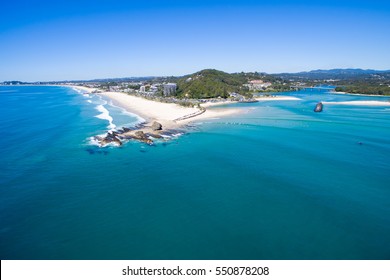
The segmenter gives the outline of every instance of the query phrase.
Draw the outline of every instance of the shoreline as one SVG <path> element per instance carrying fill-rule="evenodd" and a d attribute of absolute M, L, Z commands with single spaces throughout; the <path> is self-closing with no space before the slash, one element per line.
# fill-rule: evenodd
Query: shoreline
<path fill-rule="evenodd" d="M 390 101 L 384 101 L 366 100 L 363 100 L 359 101 L 338 101 L 340 102 L 334 101 L 326 101 L 322 102 L 323 104 L 336 105 L 343 105 L 362 106 L 390 106 Z"/>
<path fill-rule="evenodd" d="M 301 98 L 290 96 L 274 96 L 270 97 L 256 97 L 255 99 L 258 101 L 288 101 L 301 100 Z"/>
<path fill-rule="evenodd" d="M 120 107 L 128 112 L 136 115 L 146 121 L 134 128 L 125 128 L 113 130 L 109 130 L 104 137 L 99 136 L 95 138 L 101 146 L 105 146 L 111 143 L 118 145 L 122 145 L 122 141 L 128 139 L 132 139 L 149 144 L 154 144 L 152 139 L 163 138 L 165 134 L 176 133 L 184 128 L 191 123 L 211 119 L 217 119 L 222 117 L 248 113 L 248 107 L 223 107 L 223 105 L 229 105 L 241 102 L 225 100 L 201 103 L 199 107 L 186 107 L 173 103 L 168 103 L 160 102 L 129 94 L 122 92 L 101 92 L 95 88 L 90 88 L 82 86 L 63 85 L 79 92 L 85 92 L 91 94 L 95 94 L 111 102 L 115 106 Z M 300 98 L 289 96 L 272 96 L 270 97 L 258 97 L 255 101 L 269 101 L 300 100 Z"/>
<path fill-rule="evenodd" d="M 73 89 L 85 91 L 91 94 L 96 94 L 108 99 L 116 106 L 121 107 L 129 112 L 137 115 L 145 120 L 147 126 L 156 121 L 162 124 L 167 129 L 177 129 L 190 123 L 195 122 L 200 120 L 213 119 L 231 115 L 234 115 L 247 112 L 246 108 L 229 108 L 217 107 L 223 105 L 227 105 L 239 103 L 240 102 L 227 100 L 215 102 L 206 102 L 200 104 L 201 108 L 185 107 L 172 103 L 166 103 L 155 101 L 121 92 L 104 92 L 92 93 L 99 89 L 81 86 L 63 85 L 73 88 Z M 276 101 L 297 100 L 301 100 L 300 98 L 289 96 L 274 96 L 270 97 L 256 97 L 256 101 Z"/>
<path fill-rule="evenodd" d="M 133 113 L 143 118 L 148 124 L 156 121 L 160 123 L 168 129 L 176 129 L 189 123 L 200 120 L 219 117 L 236 114 L 245 111 L 237 108 L 212 108 L 215 106 L 236 103 L 231 101 L 213 102 L 207 102 L 201 105 L 202 109 L 194 107 L 185 107 L 172 103 L 165 103 L 146 99 L 141 97 L 135 96 L 120 92 L 102 92 L 97 94 L 112 101 L 114 105 L 124 108 L 128 112 Z"/>
<path fill-rule="evenodd" d="M 352 93 L 344 92 L 333 92 L 335 91 L 329 93 L 333 94 L 346 95 L 358 96 L 375 97 L 389 97 L 390 99 L 390 95 L 385 95 L 371 94 L 373 95 L 367 94 Z"/>

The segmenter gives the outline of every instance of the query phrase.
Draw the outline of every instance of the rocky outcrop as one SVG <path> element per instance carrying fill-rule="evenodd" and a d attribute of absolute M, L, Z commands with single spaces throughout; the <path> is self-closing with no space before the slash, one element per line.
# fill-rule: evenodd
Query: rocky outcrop
<path fill-rule="evenodd" d="M 158 139 L 164 138 L 161 136 L 162 135 L 151 133 L 147 133 L 145 134 L 149 137 L 152 137 Z"/>
<path fill-rule="evenodd" d="M 113 143 L 121 147 L 122 143 L 118 137 L 117 138 L 118 134 L 114 132 L 108 132 L 106 136 L 102 137 L 96 137 L 100 145 L 105 146 L 109 144 Z"/>
<path fill-rule="evenodd" d="M 150 139 L 148 137 L 143 131 L 136 131 L 132 137 L 134 139 L 136 139 L 142 142 L 149 144 L 153 144 L 153 141 Z"/>
<path fill-rule="evenodd" d="M 154 121 L 151 126 L 151 127 L 153 131 L 162 130 L 162 125 L 159 123 L 155 121 Z"/>
<path fill-rule="evenodd" d="M 323 108 L 323 104 L 324 103 L 320 102 L 318 104 L 317 102 L 315 109 L 314 107 L 314 112 L 322 112 Z"/>

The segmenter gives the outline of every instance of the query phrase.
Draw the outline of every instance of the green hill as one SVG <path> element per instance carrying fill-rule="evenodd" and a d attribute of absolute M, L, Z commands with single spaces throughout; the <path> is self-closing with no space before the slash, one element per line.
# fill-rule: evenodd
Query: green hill
<path fill-rule="evenodd" d="M 230 74 L 220 71 L 212 69 L 206 69 L 190 75 L 185 76 L 177 80 L 177 93 L 178 97 L 197 98 L 213 98 L 220 97 L 225 98 L 229 97 L 229 93 L 235 92 L 244 95 L 250 95 L 247 88 L 243 86 L 249 79 L 244 75 L 236 74 Z"/>

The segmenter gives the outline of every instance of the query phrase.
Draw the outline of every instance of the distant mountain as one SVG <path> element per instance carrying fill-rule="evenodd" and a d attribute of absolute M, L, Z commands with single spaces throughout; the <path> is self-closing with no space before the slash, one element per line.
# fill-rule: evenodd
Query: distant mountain
<path fill-rule="evenodd" d="M 285 79 L 297 79 L 299 80 L 304 79 L 311 80 L 316 79 L 320 80 L 331 79 L 339 80 L 348 79 L 356 79 L 365 78 L 369 77 L 373 75 L 390 75 L 390 70 L 383 70 L 361 69 L 338 69 L 322 70 L 314 70 L 306 72 L 291 73 L 287 73 L 273 74 L 274 76 L 279 77 Z"/>

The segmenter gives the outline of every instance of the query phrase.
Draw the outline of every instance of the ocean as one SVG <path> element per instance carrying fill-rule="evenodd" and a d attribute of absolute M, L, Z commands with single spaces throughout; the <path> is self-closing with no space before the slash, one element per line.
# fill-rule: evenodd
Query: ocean
<path fill-rule="evenodd" d="M 7 259 L 371 259 L 390 259 L 390 106 L 360 106 L 338 102 L 370 100 L 387 101 L 390 97 L 373 97 L 331 94 L 324 90 L 290 92 L 281 94 L 301 98 L 295 100 L 223 105 L 227 107 L 242 107 L 244 114 L 201 121 L 186 129 L 185 133 L 151 146 L 137 142 L 129 142 L 120 147 L 97 147 L 92 138 L 110 129 L 136 125 L 144 120 L 111 104 L 106 100 L 65 87 L 35 86 L 1 86 L 0 91 L 0 153 L 1 157 L 0 184 L 0 259 Z M 324 112 L 312 112 L 317 101 L 324 101 Z"/>

